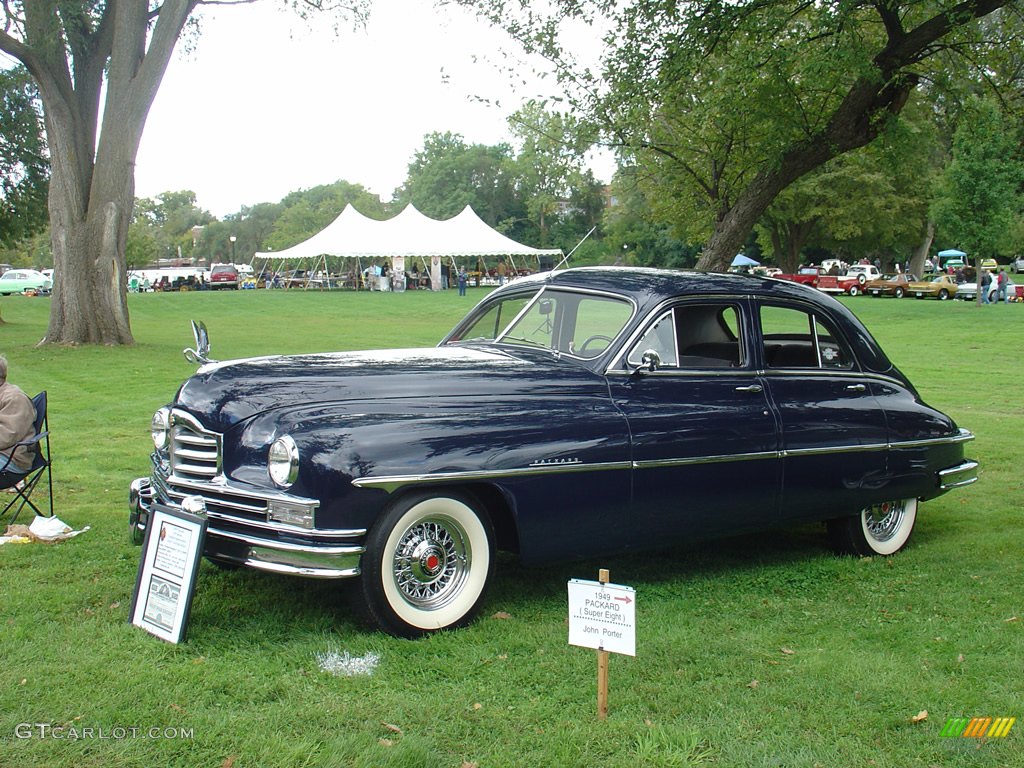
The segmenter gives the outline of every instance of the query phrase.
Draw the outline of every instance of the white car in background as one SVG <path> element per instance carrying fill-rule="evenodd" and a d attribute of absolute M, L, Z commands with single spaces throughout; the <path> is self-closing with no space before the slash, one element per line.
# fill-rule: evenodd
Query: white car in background
<path fill-rule="evenodd" d="M 954 298 L 961 300 L 972 301 L 976 301 L 978 294 L 977 282 L 967 282 L 959 285 L 958 290 Z M 994 275 L 988 290 L 988 296 L 990 302 L 996 302 L 998 294 L 998 289 L 996 277 Z M 1012 280 L 1008 278 L 1006 293 L 1007 298 L 1011 299 L 1015 299 L 1017 295 L 1016 285 Z"/>
<path fill-rule="evenodd" d="M 848 267 L 847 273 L 846 277 L 856 277 L 862 286 L 868 281 L 881 279 L 882 275 L 881 271 L 873 265 L 869 264 L 856 264 Z"/>

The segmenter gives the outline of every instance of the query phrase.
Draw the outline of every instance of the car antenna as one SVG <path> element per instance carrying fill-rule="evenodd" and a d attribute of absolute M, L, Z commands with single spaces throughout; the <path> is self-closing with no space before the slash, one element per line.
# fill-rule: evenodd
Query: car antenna
<path fill-rule="evenodd" d="M 595 225 L 577 244 L 568 254 L 566 254 L 562 260 L 552 271 L 559 269 L 566 263 L 571 256 L 582 244 L 596 229 L 598 225 Z"/>

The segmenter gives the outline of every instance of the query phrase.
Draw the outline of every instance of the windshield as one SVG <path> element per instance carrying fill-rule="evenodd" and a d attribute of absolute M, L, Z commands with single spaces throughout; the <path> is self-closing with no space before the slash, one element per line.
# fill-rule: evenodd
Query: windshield
<path fill-rule="evenodd" d="M 447 343 L 489 341 L 549 349 L 583 358 L 593 358 L 603 353 L 622 330 L 633 314 L 632 303 L 618 297 L 559 289 L 544 289 L 538 292 L 502 296 L 484 305 L 452 334 Z"/>

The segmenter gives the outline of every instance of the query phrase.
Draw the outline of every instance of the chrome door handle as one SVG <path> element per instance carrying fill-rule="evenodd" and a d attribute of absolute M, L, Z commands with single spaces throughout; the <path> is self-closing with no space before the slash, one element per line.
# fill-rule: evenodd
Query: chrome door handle
<path fill-rule="evenodd" d="M 759 385 L 752 385 L 748 386 L 744 386 L 736 387 L 735 391 L 739 392 L 754 393 L 759 393 L 763 391 L 763 387 Z"/>
<path fill-rule="evenodd" d="M 856 384 L 854 385 L 850 385 L 846 386 L 846 391 L 857 392 L 865 392 L 867 389 L 865 385 L 861 384 Z"/>

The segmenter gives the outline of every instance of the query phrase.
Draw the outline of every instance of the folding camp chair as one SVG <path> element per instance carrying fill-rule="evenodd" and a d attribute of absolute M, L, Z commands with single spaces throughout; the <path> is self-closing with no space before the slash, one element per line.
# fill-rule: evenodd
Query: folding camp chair
<path fill-rule="evenodd" d="M 13 508 L 14 512 L 9 522 L 13 524 L 27 504 L 38 516 L 42 514 L 31 496 L 44 474 L 47 479 L 49 516 L 53 517 L 53 490 L 47 415 L 47 394 L 44 390 L 32 399 L 35 412 L 34 426 L 35 434 L 29 439 L 21 442 L 11 447 L 26 446 L 34 453 L 32 467 L 27 473 L 8 482 L 7 487 L 0 490 L 13 490 L 14 497 L 6 505 L 0 515 L 0 520 Z M 4 472 L 12 461 L 12 456 L 0 456 L 0 472 Z"/>

